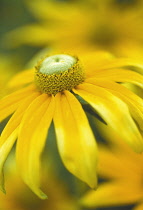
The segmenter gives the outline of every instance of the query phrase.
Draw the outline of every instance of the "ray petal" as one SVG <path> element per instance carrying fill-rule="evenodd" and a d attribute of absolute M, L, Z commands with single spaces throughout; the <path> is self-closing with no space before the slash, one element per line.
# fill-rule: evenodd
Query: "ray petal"
<path fill-rule="evenodd" d="M 3 40 L 3 41 L 8 48 L 14 48 L 24 44 L 29 44 L 33 46 L 39 46 L 44 45 L 48 43 L 49 39 L 49 37 L 47 41 L 48 33 L 47 29 L 43 26 L 33 23 L 35 24 L 31 24 L 23 26 L 13 30 L 6 35 L 5 36 Z M 42 33 L 42 37 L 41 35 Z"/>
<path fill-rule="evenodd" d="M 35 86 L 31 85 L 27 87 L 26 87 L 14 92 L 14 93 L 11 94 L 6 96 L 2 99 L 1 98 L 0 105 L 0 121 L 1 121 L 7 117 L 15 111 L 24 98 L 28 96 L 34 92 L 35 92 Z"/>
<path fill-rule="evenodd" d="M 38 96 L 38 93 L 34 93 L 23 101 L 22 103 L 13 115 L 5 127 L 1 135 L 0 140 L 0 175 L 0 188 L 3 192 L 5 191 L 4 186 L 3 168 L 4 163 L 15 141 L 18 133 L 18 128 L 24 113 L 27 108 L 32 100 Z"/>
<path fill-rule="evenodd" d="M 107 65 L 109 61 L 112 61 L 113 57 L 114 56 L 109 53 L 104 51 L 99 51 L 95 52 L 92 52 L 87 54 L 86 52 L 86 54 L 82 54 L 80 55 L 80 59 L 83 65 L 86 70 L 86 72 L 87 78 L 96 76 L 97 73 L 101 71 L 103 65 L 106 65 L 107 62 Z"/>
<path fill-rule="evenodd" d="M 140 190 L 140 188 L 132 184 L 128 183 L 128 181 L 121 181 L 115 182 L 116 181 L 108 183 L 107 183 L 100 185 L 97 191 L 90 190 L 82 197 L 80 203 L 84 206 L 91 208 L 92 207 L 102 207 L 123 205 L 128 204 L 132 204 L 138 201 L 142 198 L 142 193 Z"/>
<path fill-rule="evenodd" d="M 43 148 L 45 144 L 47 134 L 51 121 L 53 117 L 54 107 L 54 99 L 46 94 L 42 94 L 33 101 L 28 108 L 22 120 L 18 136 L 17 147 L 16 156 L 19 169 L 21 175 L 26 184 L 42 199 L 44 199 L 48 197 L 39 189 L 40 181 L 40 159 Z"/>
<path fill-rule="evenodd" d="M 131 66 L 136 67 L 140 69 L 143 69 L 143 62 L 141 60 L 129 58 L 113 58 L 115 59 L 110 61 L 104 65 L 102 65 L 101 69 L 107 69 L 116 68 L 127 67 Z"/>
<path fill-rule="evenodd" d="M 96 173 L 97 161 L 97 150 L 96 143 L 85 114 L 80 104 L 74 96 L 68 91 L 64 91 L 64 94 L 60 93 L 56 95 L 56 109 L 54 117 L 54 121 L 56 132 L 57 138 L 57 142 L 60 155 L 65 166 L 68 170 L 80 179 L 88 184 L 90 187 L 95 188 L 97 183 Z"/>
<path fill-rule="evenodd" d="M 143 88 L 143 76 L 140 74 L 139 73 L 128 70 L 118 69 L 110 69 L 108 70 L 102 70 L 97 73 L 95 77 L 98 79 L 98 77 L 102 79 L 104 79 L 117 82 L 127 82 L 132 83 L 139 86 L 139 87 Z"/>
<path fill-rule="evenodd" d="M 126 102 L 126 103 L 129 107 L 131 114 L 136 121 L 139 125 L 141 130 L 143 130 L 143 100 L 138 96 L 128 89 L 122 85 L 119 84 L 111 81 L 107 81 L 100 79 L 89 79 L 88 81 L 89 83 L 97 85 L 104 88 L 109 91 L 116 96 L 122 99 L 122 100 Z"/>
<path fill-rule="evenodd" d="M 16 139 L 18 131 L 18 127 L 17 127 L 6 140 L 1 146 L 0 149 L 0 190 L 4 192 L 4 193 L 6 192 L 4 186 L 4 181 L 3 170 L 3 166 L 6 159 L 10 151 L 11 150 L 14 143 Z M 0 140 L 1 142 L 1 138 Z"/>
<path fill-rule="evenodd" d="M 19 73 L 11 79 L 9 83 L 8 82 L 8 87 L 12 88 L 15 87 L 27 84 L 32 82 L 33 80 L 34 82 L 34 69 L 29 69 L 31 70 L 26 70 Z"/>
<path fill-rule="evenodd" d="M 100 149 L 99 156 L 100 163 L 99 164 L 99 171 L 98 171 L 101 177 L 107 179 L 105 178 L 111 179 L 111 178 L 115 180 L 119 179 L 118 180 L 124 179 L 128 180 L 130 179 L 131 181 L 136 180 L 135 182 L 137 183 L 138 177 L 139 172 L 140 174 L 140 168 L 138 171 L 138 167 L 136 163 L 137 157 L 135 156 L 140 155 L 133 152 L 128 154 L 125 154 L 129 151 L 127 150 L 122 151 L 124 148 L 119 147 L 120 145 L 117 144 L 120 143 L 120 139 L 117 139 L 117 142 L 118 141 L 116 145 L 118 148 L 112 148 L 108 150 L 107 151 L 107 147 L 103 146 L 100 146 L 99 149 Z M 138 173 L 133 173 L 136 171 Z M 107 134 L 109 133 L 107 132 L 106 132 Z M 130 173 L 130 177 L 129 176 Z M 112 136 L 112 133 L 111 134 Z M 132 157 L 133 155 L 133 158 Z"/>
<path fill-rule="evenodd" d="M 12 132 L 14 130 L 18 127 L 27 108 L 34 99 L 38 97 L 40 93 L 37 92 L 32 94 L 28 97 L 24 99 L 21 103 L 18 108 L 12 116 L 6 125 L 4 129 L 1 134 L 1 136 L 0 147 L 3 143 L 3 141 L 5 141 Z"/>
<path fill-rule="evenodd" d="M 50 20 L 51 22 L 54 21 L 58 22 L 63 21 L 67 22 L 71 21 L 71 17 L 74 16 L 78 15 L 79 17 L 79 13 L 75 6 L 71 4 L 70 7 L 71 8 L 72 6 L 72 9 L 69 9 L 69 5 L 63 2 L 54 2 L 56 3 L 49 1 L 37 1 L 33 0 L 31 1 L 27 1 L 28 6 L 31 11 L 35 16 L 36 17 L 42 21 L 48 21 Z M 63 17 L 63 13 L 65 14 Z"/>
<path fill-rule="evenodd" d="M 142 152 L 143 150 L 143 140 L 141 135 L 138 129 L 129 112 L 127 105 L 121 100 L 117 97 L 112 94 L 108 91 L 101 87 L 94 85 L 86 83 L 80 85 L 73 91 L 76 93 L 89 103 L 91 104 L 91 105 L 111 127 L 117 132 L 119 136 L 131 146 L 134 151 L 138 152 Z"/>
<path fill-rule="evenodd" d="M 132 209 L 134 210 L 142 210 L 143 208 L 143 202 L 141 202 L 141 203 L 137 205 L 137 206 Z"/>

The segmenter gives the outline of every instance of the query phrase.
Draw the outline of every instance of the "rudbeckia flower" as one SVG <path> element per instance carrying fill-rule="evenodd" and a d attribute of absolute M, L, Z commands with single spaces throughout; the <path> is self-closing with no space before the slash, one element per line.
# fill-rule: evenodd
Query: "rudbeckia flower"
<path fill-rule="evenodd" d="M 100 160 L 99 167 L 99 175 L 105 180 L 110 180 L 100 184 L 97 191 L 90 190 L 81 198 L 80 203 L 85 207 L 91 208 L 104 207 L 118 206 L 129 205 L 134 205 L 133 210 L 143 210 L 143 188 L 142 184 L 143 164 L 142 166 L 143 160 L 143 154 L 137 154 L 132 151 L 119 137 L 110 127 L 105 126 L 99 122 L 98 123 L 103 135 L 102 137 L 107 139 L 110 143 L 110 148 L 103 146 L 103 145 L 99 147 Z M 117 140 L 113 142 L 113 138 Z"/>
<path fill-rule="evenodd" d="M 17 138 L 16 153 L 17 164 L 21 175 L 26 184 L 41 198 L 46 198 L 45 194 L 39 189 L 40 156 L 44 147 L 48 130 L 53 119 L 57 140 L 58 150 L 64 165 L 70 172 L 80 179 L 88 184 L 91 188 L 95 188 L 97 183 L 96 175 L 97 161 L 97 149 L 96 142 L 85 113 L 82 107 L 82 101 L 89 104 L 96 113 L 102 118 L 104 122 L 111 126 L 119 136 L 131 146 L 135 152 L 143 152 L 143 140 L 139 128 L 142 129 L 143 107 L 143 100 L 139 97 L 123 86 L 119 83 L 126 82 L 133 83 L 142 87 L 143 85 L 143 76 L 135 72 L 125 69 L 129 66 L 135 65 L 142 69 L 143 65 L 126 59 L 116 59 L 107 53 L 100 52 L 84 55 L 79 57 L 66 54 L 62 54 L 47 56 L 38 63 L 35 69 L 25 71 L 17 75 L 8 85 L 19 89 L 3 98 L 0 103 L 0 119 L 2 120 L 14 113 L 2 132 L 0 142 L 0 152 L 1 158 L 0 162 L 1 178 L 0 180 L 2 189 L 4 192 L 2 171 L 3 165 L 14 143 Z"/>
<path fill-rule="evenodd" d="M 121 56 L 126 55 L 139 55 L 138 51 L 142 52 L 143 32 L 143 5 L 141 1 L 137 1 L 134 7 L 128 7 L 120 10 L 114 1 L 109 0 L 103 1 L 85 1 L 80 3 L 76 1 L 72 2 L 64 2 L 41 0 L 32 0 L 30 1 L 26 1 L 27 7 L 33 15 L 36 18 L 37 22 L 27 24 L 8 33 L 5 37 L 5 44 L 9 47 L 17 47 L 22 44 L 27 45 L 34 46 L 47 47 L 53 47 L 59 49 L 66 50 L 64 51 L 75 49 L 79 51 L 82 49 L 101 50 L 107 50 L 117 55 Z"/>

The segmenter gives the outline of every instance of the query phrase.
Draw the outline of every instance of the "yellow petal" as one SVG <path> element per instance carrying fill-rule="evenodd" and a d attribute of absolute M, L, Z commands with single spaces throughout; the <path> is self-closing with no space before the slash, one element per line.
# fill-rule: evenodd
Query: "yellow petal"
<path fill-rule="evenodd" d="M 11 79 L 9 83 L 8 82 L 8 87 L 10 87 L 10 88 L 19 86 L 24 85 L 30 83 L 34 81 L 34 69 L 30 69 L 32 70 L 26 70 L 19 73 Z"/>
<path fill-rule="evenodd" d="M 74 96 L 69 91 L 65 91 L 63 94 L 59 93 L 55 96 L 56 102 L 56 109 L 54 117 L 54 121 L 57 138 L 57 142 L 60 155 L 65 166 L 69 171 L 83 181 L 87 183 L 90 187 L 95 188 L 97 183 L 96 173 L 97 161 L 97 150 L 96 143 L 85 114 L 80 104 Z"/>
<path fill-rule="evenodd" d="M 73 91 L 78 94 L 91 105 L 110 126 L 117 132 L 119 136 L 131 146 L 134 151 L 138 152 L 142 152 L 143 150 L 143 140 L 141 135 L 136 125 L 130 115 L 127 105 L 121 100 L 103 88 L 95 85 L 85 83 L 80 85 Z"/>
<path fill-rule="evenodd" d="M 3 42 L 4 42 L 6 47 L 9 48 L 14 48 L 19 46 L 23 44 L 29 44 L 33 46 L 39 46 L 43 45 L 43 46 L 48 43 L 49 39 L 48 32 L 46 28 L 46 27 L 38 25 L 38 24 L 31 24 L 24 26 L 17 29 L 15 29 L 10 32 L 4 37 Z M 52 33 L 53 35 L 53 32 L 50 32 L 50 34 Z M 51 39 L 51 36 L 50 37 Z"/>
<path fill-rule="evenodd" d="M 125 68 L 130 66 L 133 67 L 131 66 L 138 68 L 143 69 L 143 62 L 141 60 L 130 58 L 114 58 L 114 60 L 110 61 L 104 65 L 102 65 L 101 69 L 109 69 L 125 67 Z"/>
<path fill-rule="evenodd" d="M 96 52 L 88 53 L 88 56 L 87 53 L 82 55 L 80 55 L 80 59 L 86 71 L 87 78 L 95 76 L 96 74 L 97 73 L 101 71 L 103 65 L 104 65 L 113 59 L 113 55 L 112 55 L 109 53 L 102 51 L 98 51 Z M 97 70 L 99 69 L 100 71 Z"/>
<path fill-rule="evenodd" d="M 9 95 L 8 95 L 1 100 L 0 103 L 0 121 L 1 121 L 14 112 L 25 97 L 29 96 L 29 94 L 31 94 L 36 91 L 33 90 L 35 90 L 35 86 L 31 85 L 25 88 L 23 88 Z"/>
<path fill-rule="evenodd" d="M 6 192 L 4 186 L 4 181 L 3 170 L 3 166 L 6 159 L 10 151 L 11 150 L 14 143 L 16 139 L 18 131 L 18 128 L 16 128 L 6 140 L 1 146 L 0 149 L 0 190 L 4 192 L 4 193 Z M 1 138 L 0 140 L 1 142 Z"/>
<path fill-rule="evenodd" d="M 125 167 L 124 164 L 122 164 L 121 160 L 115 155 L 114 154 L 111 150 L 111 152 L 106 149 L 108 148 L 102 147 L 100 146 L 99 158 L 100 162 L 99 167 L 99 171 L 98 171 L 101 177 L 110 179 L 113 178 L 111 179 L 115 178 L 114 179 L 125 177 L 126 177 L 126 171 L 128 172 L 128 170 L 127 170 L 123 170 L 126 169 L 126 165 Z M 121 172 L 122 170 L 122 174 Z"/>
<path fill-rule="evenodd" d="M 23 115 L 28 107 L 31 102 L 32 104 L 32 101 L 36 98 L 37 98 L 40 93 L 37 92 L 32 94 L 22 101 L 18 108 L 12 116 L 6 125 L 1 134 L 0 147 L 3 143 L 9 136 L 19 125 L 22 119 Z"/>
<path fill-rule="evenodd" d="M 107 140 L 111 146 L 110 150 L 107 150 L 107 148 L 100 145 L 99 149 L 100 149 L 99 157 L 100 161 L 99 168 L 99 172 L 104 178 L 104 176 L 109 178 L 112 177 L 116 177 L 120 178 L 123 177 L 128 179 L 130 178 L 136 180 L 136 182 L 140 182 L 140 178 L 141 170 L 142 170 L 140 166 L 142 164 L 143 160 L 143 155 L 135 153 L 118 135 L 110 126 L 104 124 L 98 120 L 94 118 L 94 121 L 96 128 L 100 130 L 100 133 L 102 138 Z M 122 171 L 122 173 L 119 172 Z"/>
<path fill-rule="evenodd" d="M 42 1 L 32 0 L 31 1 L 27 1 L 27 4 L 32 13 L 39 19 L 43 21 L 49 21 L 50 19 L 50 22 L 54 21 L 58 22 L 62 21 L 67 22 L 71 21 L 72 18 L 71 17 L 79 16 L 79 10 L 72 4 L 71 3 L 69 8 L 69 5 L 67 3 L 63 2 L 55 2 L 55 3 L 50 1 L 40 0 Z M 63 14 L 64 12 L 64 16 Z"/>
<path fill-rule="evenodd" d="M 39 95 L 35 93 L 25 99 L 13 115 L 7 124 L 2 132 L 0 139 L 0 157 L 1 155 L 0 164 L 0 186 L 1 190 L 5 191 L 4 188 L 3 168 L 4 163 L 15 141 L 18 133 L 18 128 L 22 118 L 25 111 L 29 105 L 30 102 L 33 102 L 31 101 Z"/>
<path fill-rule="evenodd" d="M 140 163 L 138 164 L 137 164 L 140 160 L 140 155 L 130 151 L 131 150 L 126 149 L 120 145 L 118 145 L 118 142 L 120 142 L 120 139 L 117 137 L 115 142 L 115 146 L 119 146 L 114 148 L 113 147 L 114 143 L 113 141 L 112 149 L 108 150 L 105 147 L 101 146 L 99 148 L 99 161 L 100 159 L 99 166 L 99 171 L 98 171 L 101 177 L 111 179 L 111 178 L 115 180 L 115 179 L 119 179 L 119 180 L 123 179 L 130 180 L 131 184 L 133 181 L 137 186 L 138 181 L 140 186 L 140 175 L 141 171 L 140 167 Z M 113 133 L 110 128 L 111 134 L 107 132 L 105 133 L 108 135 L 113 135 L 114 138 L 117 136 Z M 103 133 L 105 129 L 102 129 Z M 116 143 L 117 141 L 117 145 Z M 129 154 L 128 152 L 129 150 Z M 129 175 L 130 173 L 130 177 Z"/>
<path fill-rule="evenodd" d="M 129 107 L 131 114 L 135 120 L 139 125 L 141 130 L 143 130 L 143 100 L 131 91 L 129 90 L 125 87 L 117 83 L 111 82 L 113 81 L 108 81 L 97 79 L 89 79 L 88 82 L 92 84 L 98 85 L 98 86 L 106 88 L 106 90 L 110 91 L 111 93 L 120 98 L 124 101 L 126 102 L 126 103 Z"/>
<path fill-rule="evenodd" d="M 143 204 L 141 200 L 141 203 L 137 205 L 137 206 L 132 209 L 134 210 L 143 210 Z"/>
<path fill-rule="evenodd" d="M 83 206 L 88 207 L 98 207 L 117 206 L 125 204 L 132 204 L 138 201 L 142 198 L 142 193 L 139 188 L 134 185 L 131 184 L 126 181 L 120 181 L 116 182 L 112 182 L 105 184 L 100 185 L 98 189 L 95 191 L 90 191 L 82 197 L 80 202 Z"/>
<path fill-rule="evenodd" d="M 47 133 L 53 116 L 54 108 L 54 103 L 53 98 L 49 96 L 46 94 L 42 94 L 33 101 L 30 105 L 26 111 L 21 123 L 19 133 L 18 135 L 17 150 L 16 156 L 19 169 L 21 175 L 26 184 L 32 189 L 34 193 L 38 195 L 41 199 L 44 199 L 48 197 L 39 189 L 40 181 L 40 159 L 43 148 L 45 144 Z"/>
<path fill-rule="evenodd" d="M 107 70 L 102 70 L 97 73 L 99 74 L 96 74 L 95 78 L 104 79 L 117 82 L 127 82 L 135 84 L 141 87 L 142 89 L 143 87 L 143 76 L 140 74 L 129 70 L 117 69 L 109 69 Z"/>

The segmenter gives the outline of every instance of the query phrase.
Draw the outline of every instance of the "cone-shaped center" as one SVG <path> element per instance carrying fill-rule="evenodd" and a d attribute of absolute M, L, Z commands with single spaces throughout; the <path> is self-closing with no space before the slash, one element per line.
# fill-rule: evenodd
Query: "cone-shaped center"
<path fill-rule="evenodd" d="M 77 60 L 73 56 L 61 54 L 57 55 L 54 55 L 46 58 L 42 63 L 40 67 L 39 73 L 40 71 L 41 73 L 50 75 L 55 73 L 56 74 L 60 74 L 60 73 L 65 71 L 70 68 L 75 64 Z"/>
<path fill-rule="evenodd" d="M 54 55 L 47 57 L 43 60 L 40 61 L 36 67 L 35 77 L 35 81 L 36 85 L 41 92 L 55 95 L 59 92 L 66 90 L 70 90 L 84 81 L 85 75 L 82 67 L 80 63 L 78 58 L 70 55 L 60 54 L 58 55 Z"/>

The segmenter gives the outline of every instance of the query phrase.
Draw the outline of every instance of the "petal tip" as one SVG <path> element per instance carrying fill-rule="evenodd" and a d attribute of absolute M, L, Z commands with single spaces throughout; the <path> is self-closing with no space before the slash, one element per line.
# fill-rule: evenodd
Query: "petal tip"
<path fill-rule="evenodd" d="M 98 186 L 98 182 L 97 177 L 91 182 L 91 180 L 89 184 L 88 182 L 88 184 L 92 190 L 96 190 Z"/>
<path fill-rule="evenodd" d="M 36 191 L 32 189 L 32 190 L 39 198 L 43 200 L 48 199 L 48 197 L 45 193 L 40 190 L 37 191 L 36 189 Z"/>
<path fill-rule="evenodd" d="M 42 192 L 40 192 L 40 195 L 39 195 L 41 199 L 46 200 L 44 199 L 48 199 L 48 196 Z"/>
<path fill-rule="evenodd" d="M 1 171 L 0 176 L 0 191 L 1 191 L 5 194 L 6 194 L 5 185 L 4 178 L 3 171 Z"/>
<path fill-rule="evenodd" d="M 136 146 L 132 145 L 134 146 L 131 145 L 132 148 L 134 152 L 139 153 L 137 154 L 142 154 L 143 152 L 143 144 L 142 143 L 139 145 L 134 145 Z"/>
<path fill-rule="evenodd" d="M 6 191 L 4 185 L 0 185 L 0 191 L 2 191 L 5 195 L 6 193 Z"/>

